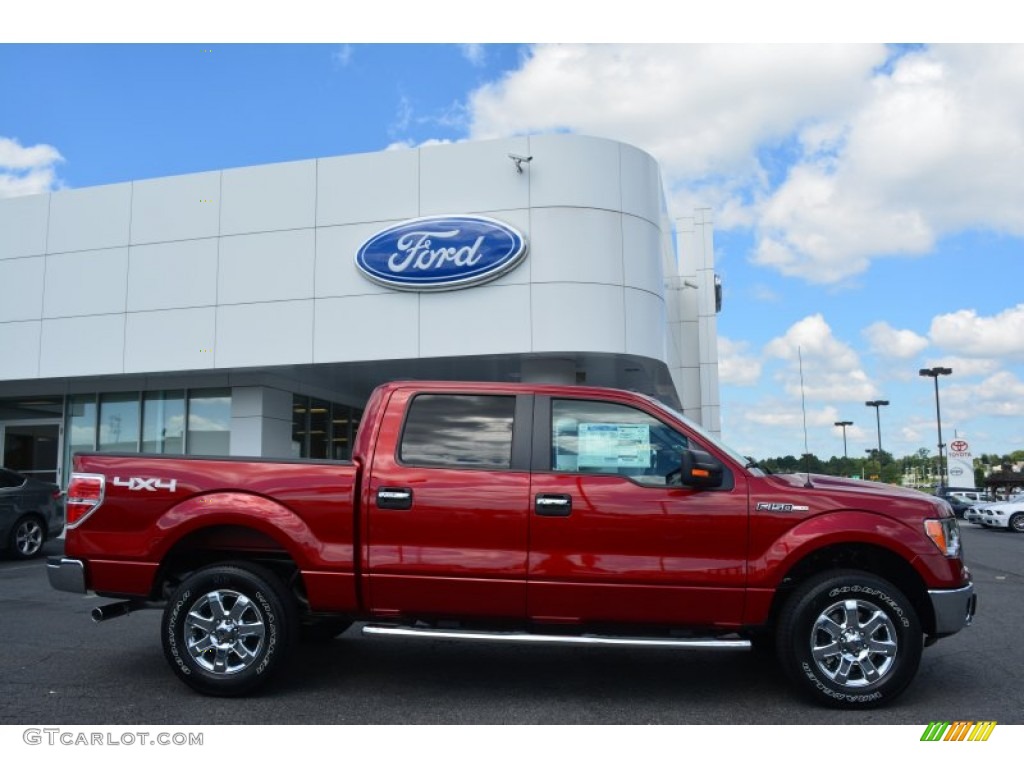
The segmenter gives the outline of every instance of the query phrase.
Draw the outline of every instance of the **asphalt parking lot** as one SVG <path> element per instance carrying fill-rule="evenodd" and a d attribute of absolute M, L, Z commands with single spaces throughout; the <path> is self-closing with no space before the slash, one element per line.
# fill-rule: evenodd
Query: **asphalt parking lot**
<path fill-rule="evenodd" d="M 973 626 L 925 650 L 917 680 L 893 706 L 863 713 L 820 709 L 795 695 L 771 658 L 748 652 L 684 652 L 667 650 L 528 647 L 363 637 L 357 627 L 329 643 L 304 645 L 284 675 L 264 695 L 240 700 L 205 698 L 194 693 L 177 680 L 164 661 L 158 635 L 160 612 L 147 611 L 95 625 L 88 616 L 100 599 L 57 592 L 48 587 L 44 561 L 0 561 L 0 724 L 473 724 L 829 724 L 921 724 L 936 720 L 994 720 L 1001 724 L 1024 724 L 1024 657 L 1018 646 L 1024 600 L 1024 536 L 963 525 L 965 552 L 979 595 L 979 613 Z M 46 552 L 59 553 L 61 542 L 50 542 Z"/>

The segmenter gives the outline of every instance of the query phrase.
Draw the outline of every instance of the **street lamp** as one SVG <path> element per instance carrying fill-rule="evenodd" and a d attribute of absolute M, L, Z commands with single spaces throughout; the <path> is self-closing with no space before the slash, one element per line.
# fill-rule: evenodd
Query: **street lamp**
<path fill-rule="evenodd" d="M 839 421 L 834 423 L 834 426 L 841 427 L 843 432 L 844 454 L 844 459 L 848 458 L 847 453 L 846 427 L 851 425 L 854 423 L 851 421 Z"/>
<path fill-rule="evenodd" d="M 882 452 L 880 425 L 880 406 L 887 406 L 890 404 L 888 400 L 877 400 L 873 401 L 868 401 L 864 404 L 869 407 L 874 407 L 876 410 L 876 420 L 878 440 L 878 451 L 880 455 Z"/>
<path fill-rule="evenodd" d="M 934 379 L 935 385 L 936 414 L 937 420 L 940 485 L 945 488 L 947 482 L 943 453 L 944 444 L 942 440 L 941 427 L 940 401 L 939 396 L 938 378 L 942 375 L 952 375 L 952 369 L 943 367 L 934 367 L 929 369 L 919 369 L 919 375 L 923 377 L 930 377 Z"/>

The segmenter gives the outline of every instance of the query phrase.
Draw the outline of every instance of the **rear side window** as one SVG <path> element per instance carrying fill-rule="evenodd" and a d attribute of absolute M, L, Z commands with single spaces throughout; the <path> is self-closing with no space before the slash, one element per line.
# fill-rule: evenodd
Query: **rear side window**
<path fill-rule="evenodd" d="M 24 483 L 24 478 L 12 472 L 6 470 L 0 469 L 0 488 L 14 488 L 19 487 Z"/>
<path fill-rule="evenodd" d="M 435 394 L 424 394 L 413 398 L 406 421 L 399 450 L 399 457 L 402 463 L 410 465 L 441 466 L 462 468 L 507 469 L 511 468 L 513 423 L 515 407 L 515 396 Z"/>

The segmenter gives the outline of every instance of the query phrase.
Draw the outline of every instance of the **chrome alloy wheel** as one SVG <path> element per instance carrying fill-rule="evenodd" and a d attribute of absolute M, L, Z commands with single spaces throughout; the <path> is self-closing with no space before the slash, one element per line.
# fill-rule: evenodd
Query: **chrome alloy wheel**
<path fill-rule="evenodd" d="M 14 545 L 17 552 L 21 557 L 30 557 L 36 554 L 41 548 L 43 544 L 44 533 L 41 525 L 37 520 L 30 518 L 19 523 L 14 534 Z"/>
<path fill-rule="evenodd" d="M 823 610 L 814 623 L 810 638 L 812 656 L 820 672 L 836 683 L 852 688 L 868 686 L 884 677 L 894 665 L 898 648 L 896 628 L 889 616 L 877 606 L 864 600 L 848 599 L 833 604 Z"/>
<path fill-rule="evenodd" d="M 259 656 L 266 636 L 266 628 L 263 614 L 254 602 L 240 592 L 227 589 L 221 589 L 206 593 L 193 604 L 185 620 L 185 634 L 188 653 L 200 667 L 215 674 L 230 675 L 243 671 L 253 664 Z"/>

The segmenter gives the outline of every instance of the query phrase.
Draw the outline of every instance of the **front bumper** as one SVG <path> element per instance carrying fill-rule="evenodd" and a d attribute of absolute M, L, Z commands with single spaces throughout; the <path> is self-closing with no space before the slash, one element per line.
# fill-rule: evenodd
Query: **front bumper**
<path fill-rule="evenodd" d="M 940 637 L 951 635 L 970 625 L 976 612 L 977 604 L 977 596 L 974 591 L 973 582 L 969 582 L 967 586 L 961 588 L 948 590 L 929 590 L 928 594 L 930 599 L 935 617 L 935 626 L 934 637 Z"/>
<path fill-rule="evenodd" d="M 50 556 L 47 560 L 47 574 L 51 587 L 57 590 L 84 594 L 87 590 L 85 584 L 85 569 L 82 561 L 60 556 Z"/>

